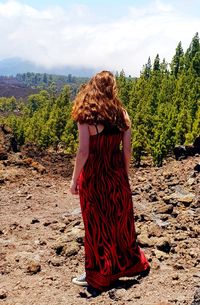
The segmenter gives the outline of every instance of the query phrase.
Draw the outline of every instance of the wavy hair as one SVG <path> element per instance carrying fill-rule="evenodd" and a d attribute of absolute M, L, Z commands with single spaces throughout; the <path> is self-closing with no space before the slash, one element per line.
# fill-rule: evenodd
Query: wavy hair
<path fill-rule="evenodd" d="M 125 131 L 130 127 L 130 123 L 125 115 L 126 110 L 123 106 L 122 102 L 118 99 L 117 94 L 117 89 L 116 82 L 115 78 L 111 72 L 107 71 L 103 71 L 98 73 L 86 84 L 82 86 L 73 103 L 72 110 L 71 114 L 73 119 L 81 124 L 82 123 L 94 124 L 95 123 L 105 124 L 109 124 L 117 126 L 120 130 Z"/>

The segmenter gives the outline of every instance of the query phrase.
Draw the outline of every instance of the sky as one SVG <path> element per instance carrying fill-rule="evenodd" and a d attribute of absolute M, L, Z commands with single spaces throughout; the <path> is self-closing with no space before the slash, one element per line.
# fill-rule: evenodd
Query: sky
<path fill-rule="evenodd" d="M 127 75 L 138 76 L 149 55 L 153 61 L 158 53 L 160 58 L 170 62 L 175 52 L 177 44 L 181 41 L 185 52 L 196 32 L 200 32 L 200 0 L 124 0 L 120 1 L 116 0 L 56 0 L 10 0 L 0 2 L 0 60 L 15 57 L 30 61 L 46 68 L 60 67 L 67 66 L 89 68 L 98 71 L 104 69 L 114 71 L 124 70 Z"/>

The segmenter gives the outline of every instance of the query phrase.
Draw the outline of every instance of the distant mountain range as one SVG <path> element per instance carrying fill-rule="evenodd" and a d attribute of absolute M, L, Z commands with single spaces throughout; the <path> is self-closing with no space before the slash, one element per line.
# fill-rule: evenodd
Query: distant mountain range
<path fill-rule="evenodd" d="M 72 74 L 73 76 L 82 77 L 90 77 L 96 73 L 97 71 L 94 69 L 81 68 L 76 68 L 71 66 L 67 66 L 48 69 L 42 66 L 37 65 L 29 61 L 24 60 L 19 58 L 8 58 L 6 59 L 0 60 L 0 75 L 9 76 L 13 75 L 14 76 L 18 73 L 34 72 L 35 73 L 44 73 L 61 75 L 65 75 Z"/>

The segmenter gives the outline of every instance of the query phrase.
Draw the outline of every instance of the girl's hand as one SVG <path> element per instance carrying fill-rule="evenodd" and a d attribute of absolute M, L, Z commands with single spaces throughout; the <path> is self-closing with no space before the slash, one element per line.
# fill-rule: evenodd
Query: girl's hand
<path fill-rule="evenodd" d="M 78 194 L 78 185 L 77 181 L 72 180 L 70 185 L 70 189 L 71 193 L 75 195 L 76 194 Z"/>

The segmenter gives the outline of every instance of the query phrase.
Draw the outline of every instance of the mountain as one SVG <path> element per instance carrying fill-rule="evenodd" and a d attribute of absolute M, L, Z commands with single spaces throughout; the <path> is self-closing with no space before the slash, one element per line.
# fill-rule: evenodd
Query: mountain
<path fill-rule="evenodd" d="M 18 73 L 34 72 L 35 73 L 45 73 L 52 74 L 65 75 L 72 74 L 73 76 L 82 77 L 90 77 L 96 73 L 97 72 L 95 69 L 85 68 L 82 67 L 78 68 L 70 66 L 56 67 L 49 69 L 46 68 L 42 66 L 34 64 L 33 62 L 24 60 L 20 58 L 16 57 L 17 58 L 8 58 L 1 60 L 0 61 L 0 75 L 8 76 L 12 75 L 16 75 Z"/>

